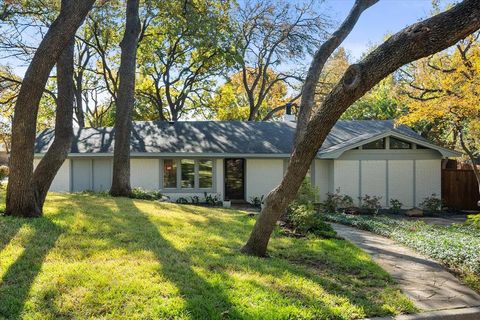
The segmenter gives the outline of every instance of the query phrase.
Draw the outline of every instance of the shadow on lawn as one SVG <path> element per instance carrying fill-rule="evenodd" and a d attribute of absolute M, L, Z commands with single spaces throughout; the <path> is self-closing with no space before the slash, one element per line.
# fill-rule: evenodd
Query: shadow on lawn
<path fill-rule="evenodd" d="M 212 214 L 205 214 L 205 210 L 189 206 L 178 206 L 178 211 L 186 212 L 179 226 L 174 226 L 161 214 L 155 214 L 155 209 L 162 210 L 162 204 L 152 204 L 152 212 L 144 212 L 137 206 L 137 202 L 130 199 L 78 195 L 71 197 L 66 205 L 51 216 L 62 228 L 46 218 L 23 221 L 10 231 L 9 235 L 0 239 L 12 238 L 24 224 L 30 225 L 34 231 L 28 241 L 25 250 L 4 275 L 0 287 L 0 316 L 18 318 L 27 299 L 29 290 L 42 265 L 44 259 L 62 232 L 78 238 L 75 247 L 67 247 L 63 254 L 75 253 L 79 259 L 88 259 L 89 252 L 120 248 L 130 251 L 150 251 L 160 264 L 159 274 L 177 287 L 181 298 L 185 301 L 185 312 L 194 319 L 253 318 L 260 313 L 249 314 L 248 302 L 232 302 L 228 294 L 230 289 L 238 285 L 232 277 L 232 272 L 248 277 L 240 281 L 252 283 L 245 287 L 258 291 L 264 295 L 277 295 L 282 302 L 282 308 L 289 304 L 321 310 L 328 317 L 343 317 L 334 301 L 325 302 L 335 296 L 345 300 L 351 305 L 365 310 L 369 316 L 387 314 L 379 301 L 382 287 L 390 282 L 381 269 L 367 260 L 359 258 L 354 251 L 340 248 L 342 241 L 323 242 L 320 250 L 329 250 L 328 254 L 305 247 L 303 239 L 296 239 L 284 250 L 280 247 L 273 248 L 271 260 L 248 257 L 239 253 L 238 249 L 248 235 L 250 218 L 238 217 L 234 211 L 229 215 L 218 217 Z M 315 298 L 287 281 L 260 281 L 254 278 L 247 278 L 256 274 L 269 275 L 274 279 L 285 279 L 285 274 L 307 279 L 321 286 L 330 298 Z M 189 235 L 193 241 L 180 250 L 167 239 L 171 236 L 182 238 L 181 223 L 193 225 L 204 234 L 210 235 L 200 241 Z M 255 296 L 256 292 L 243 292 L 241 299 Z M 87 219 L 79 224 L 75 223 L 77 218 Z M 85 206 L 85 201 L 92 202 L 93 206 Z M 333 253 L 337 250 L 342 253 L 337 257 Z M 209 274 L 208 279 L 203 276 L 204 271 Z M 10 305 L 3 305 L 3 301 L 10 301 Z M 2 241 L 0 249 L 7 244 Z"/>
<path fill-rule="evenodd" d="M 32 284 L 42 268 L 43 263 L 49 251 L 54 247 L 55 243 L 62 232 L 61 228 L 46 218 L 31 219 L 15 218 L 8 218 L 2 217 L 0 219 L 4 219 L 5 224 L 3 225 L 8 233 L 7 238 L 2 234 L 2 241 L 0 244 L 0 249 L 4 249 L 8 242 L 13 239 L 18 231 L 24 227 L 31 229 L 31 233 L 26 238 L 21 240 L 25 245 L 24 250 L 18 258 L 12 263 L 4 274 L 0 281 L 0 318 L 11 319 L 18 319 L 22 311 Z"/>

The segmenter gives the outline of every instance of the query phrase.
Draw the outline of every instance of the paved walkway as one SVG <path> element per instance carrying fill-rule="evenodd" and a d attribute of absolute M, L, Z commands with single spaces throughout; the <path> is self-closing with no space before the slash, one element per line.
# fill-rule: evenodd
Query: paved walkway
<path fill-rule="evenodd" d="M 480 295 L 460 283 L 452 274 L 448 272 L 439 264 L 420 255 L 412 250 L 396 243 L 392 240 L 369 232 L 346 226 L 332 223 L 333 228 L 337 231 L 338 235 L 350 241 L 371 255 L 374 261 L 390 274 L 398 282 L 401 289 L 422 311 L 431 311 L 464 308 L 480 306 Z"/>

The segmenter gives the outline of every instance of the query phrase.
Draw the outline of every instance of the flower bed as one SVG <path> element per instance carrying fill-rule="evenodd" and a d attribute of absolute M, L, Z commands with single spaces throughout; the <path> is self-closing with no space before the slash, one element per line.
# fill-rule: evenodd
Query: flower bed
<path fill-rule="evenodd" d="M 460 273 L 465 282 L 478 291 L 480 291 L 480 231 L 473 226 L 463 225 L 442 226 L 434 225 L 429 225 L 421 221 L 412 221 L 398 220 L 384 216 L 358 216 L 343 214 L 325 214 L 326 220 L 351 226 L 387 237 L 414 249 L 424 255 L 436 260 L 454 271 Z"/>

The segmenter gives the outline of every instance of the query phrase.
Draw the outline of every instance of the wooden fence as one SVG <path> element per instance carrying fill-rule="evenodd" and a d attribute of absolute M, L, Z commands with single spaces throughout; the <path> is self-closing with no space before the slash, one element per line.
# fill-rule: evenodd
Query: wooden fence
<path fill-rule="evenodd" d="M 446 206 L 453 209 L 466 210 L 478 210 L 477 201 L 480 200 L 478 189 L 478 183 L 472 169 L 442 169 L 442 196 Z"/>

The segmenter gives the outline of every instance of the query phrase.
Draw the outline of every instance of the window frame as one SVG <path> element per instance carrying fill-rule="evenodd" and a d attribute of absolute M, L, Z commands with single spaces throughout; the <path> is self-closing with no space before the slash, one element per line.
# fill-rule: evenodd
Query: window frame
<path fill-rule="evenodd" d="M 382 137 L 384 138 L 377 139 L 364 144 L 360 147 L 362 147 L 361 150 L 386 150 L 387 148 L 387 142 L 386 137 Z M 382 142 L 383 140 L 383 147 L 381 148 L 372 148 L 364 147 L 370 144 L 374 143 L 381 140 Z"/>
<path fill-rule="evenodd" d="M 409 150 L 413 149 L 413 143 L 407 141 L 394 137 L 390 136 L 392 137 L 389 137 L 389 149 L 394 150 Z M 392 148 L 392 139 L 398 141 L 402 143 L 408 144 L 409 147 L 407 148 Z"/>
<path fill-rule="evenodd" d="M 212 158 L 197 158 L 181 157 L 183 158 L 175 157 L 168 157 L 164 158 L 160 158 L 160 190 L 169 193 L 179 193 L 186 192 L 184 193 L 199 192 L 214 192 L 216 188 L 216 159 Z M 181 161 L 184 160 L 192 160 L 194 163 L 194 183 L 193 188 L 186 188 L 182 187 L 182 170 Z M 204 188 L 200 188 L 199 161 L 211 161 L 212 165 L 212 173 L 211 178 L 212 180 L 211 187 Z M 167 188 L 165 186 L 165 173 L 164 168 L 165 160 L 173 160 L 176 166 L 176 186 Z"/>

